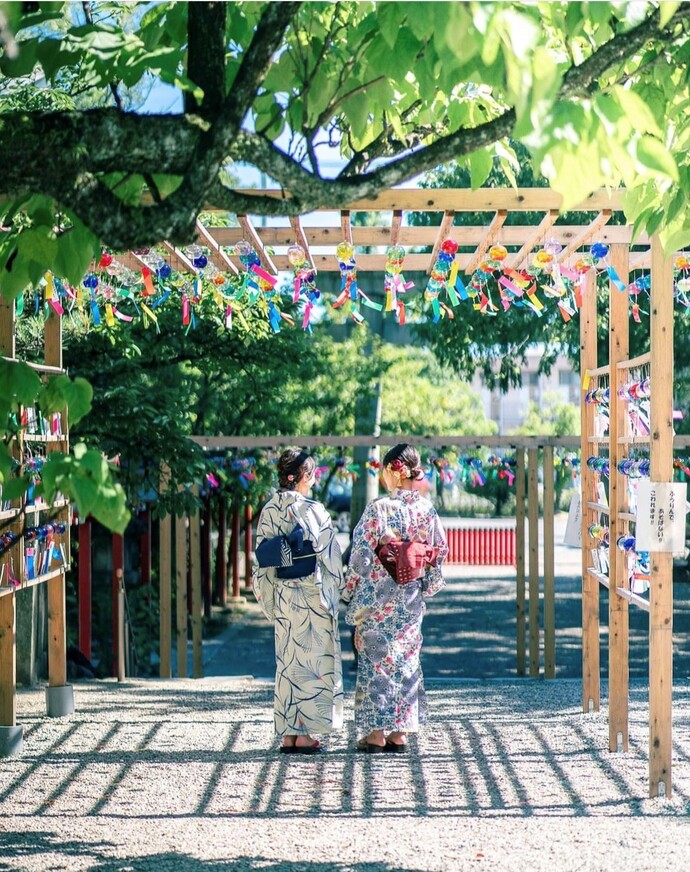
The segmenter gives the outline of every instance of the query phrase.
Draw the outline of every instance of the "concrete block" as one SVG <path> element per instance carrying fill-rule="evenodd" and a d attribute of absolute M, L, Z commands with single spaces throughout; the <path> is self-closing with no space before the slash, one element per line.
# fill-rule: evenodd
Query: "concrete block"
<path fill-rule="evenodd" d="M 15 725 L 13 726 L 0 726 L 0 757 L 16 756 L 21 754 L 23 750 L 23 725 Z"/>
<path fill-rule="evenodd" d="M 60 717 L 71 714 L 75 711 L 73 689 L 73 685 L 65 685 L 63 686 L 50 686 L 46 687 L 46 703 L 47 715 L 50 717 Z"/>

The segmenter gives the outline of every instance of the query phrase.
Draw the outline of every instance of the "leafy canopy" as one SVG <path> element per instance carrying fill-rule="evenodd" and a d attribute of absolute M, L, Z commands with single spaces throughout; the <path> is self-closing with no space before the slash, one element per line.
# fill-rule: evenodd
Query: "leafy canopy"
<path fill-rule="evenodd" d="M 45 2 L 34 4 L 1 4 L 11 32 L 0 59 L 0 158 L 10 231 L 0 244 L 0 289 L 13 296 L 48 268 L 73 281 L 102 241 L 118 250 L 168 240 L 178 244 L 192 240 L 195 218 L 206 203 L 241 214 L 302 213 L 319 205 L 339 206 L 403 182 L 454 158 L 470 171 L 473 188 L 483 184 L 496 157 L 510 177 L 517 165 L 508 137 L 527 146 L 536 168 L 571 205 L 599 186 L 624 184 L 630 189 L 626 207 L 637 228 L 662 229 L 665 244 L 676 248 L 690 240 L 688 135 L 688 3 L 568 2 L 543 3 L 471 2 L 156 3 L 151 4 Z M 126 110 L 132 90 L 154 80 L 176 89 L 184 98 L 184 110 L 153 116 Z M 250 163 L 285 189 L 288 198 L 248 197 L 222 175 L 229 161 Z M 37 83 L 56 96 L 49 112 L 19 102 L 24 91 L 35 93 Z M 324 159 L 336 154 L 344 163 L 334 178 L 324 171 Z M 144 191 L 154 202 L 141 205 Z"/>

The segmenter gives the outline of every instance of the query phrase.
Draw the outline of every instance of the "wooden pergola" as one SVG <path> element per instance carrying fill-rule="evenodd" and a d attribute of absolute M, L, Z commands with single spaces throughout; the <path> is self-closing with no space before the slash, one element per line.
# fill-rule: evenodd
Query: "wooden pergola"
<path fill-rule="evenodd" d="M 345 239 L 356 247 L 375 250 L 356 253 L 357 270 L 362 273 L 385 270 L 387 246 L 398 244 L 405 247 L 432 249 L 427 252 L 409 252 L 404 259 L 404 271 L 430 273 L 443 241 L 451 236 L 462 247 L 456 257 L 461 272 L 469 274 L 476 268 L 492 244 L 499 242 L 510 250 L 506 265 L 518 270 L 526 264 L 532 251 L 548 240 L 557 240 L 563 247 L 556 261 L 566 263 L 581 249 L 595 241 L 631 245 L 633 226 L 609 223 L 614 212 L 622 212 L 622 191 L 597 191 L 567 213 L 595 213 L 595 217 L 586 224 L 566 224 L 559 221 L 563 201 L 560 195 L 548 188 L 520 189 L 487 188 L 474 191 L 467 189 L 399 189 L 386 191 L 375 198 L 351 202 L 345 210 L 323 208 L 304 217 L 281 218 L 269 216 L 238 215 L 236 227 L 213 227 L 197 222 L 198 244 L 208 248 L 209 258 L 220 271 L 240 272 L 244 268 L 232 248 L 241 240 L 247 240 L 259 255 L 263 267 L 271 272 L 292 270 L 285 249 L 296 242 L 304 248 L 309 261 L 318 272 L 339 272 L 334 248 Z M 191 274 L 198 272 L 184 251 L 164 242 L 161 253 L 174 269 Z M 635 242 L 641 249 L 630 269 L 649 267 L 650 240 L 642 233 Z M 404 223 L 409 212 L 437 213 L 438 221 L 426 226 L 410 226 Z M 543 212 L 539 224 L 507 223 L 510 213 Z M 128 253 L 117 257 L 125 265 L 137 270 L 143 265 L 140 255 Z M 353 213 L 377 214 L 377 222 L 369 226 L 353 224 Z M 478 218 L 476 225 L 454 225 L 455 215 L 470 213 Z M 263 196 L 282 198 L 285 194 L 276 190 L 259 192 Z M 246 196 L 257 195 L 258 191 L 244 190 Z"/>
<path fill-rule="evenodd" d="M 233 247 L 244 239 L 255 249 L 266 272 L 290 271 L 287 247 L 299 243 L 317 273 L 340 271 L 334 249 L 342 241 L 353 242 L 358 273 L 385 270 L 387 247 L 394 243 L 414 250 L 405 255 L 403 271 L 431 273 L 444 240 L 452 238 L 460 245 L 456 258 L 461 274 L 471 275 L 494 243 L 509 250 L 503 265 L 517 271 L 526 266 L 533 252 L 552 239 L 563 247 L 554 260 L 567 268 L 594 242 L 607 243 L 619 280 L 627 287 L 631 270 L 651 268 L 651 351 L 648 362 L 652 389 L 650 451 L 652 482 L 671 482 L 673 471 L 673 259 L 663 254 L 657 239 L 640 235 L 631 254 L 632 226 L 611 223 L 614 215 L 622 211 L 622 191 L 597 191 L 567 213 L 592 213 L 584 224 L 567 224 L 561 219 L 562 197 L 549 189 L 487 189 L 472 191 L 464 189 L 400 189 L 383 192 L 378 197 L 349 203 L 345 209 L 320 209 L 307 216 L 281 219 L 237 214 L 237 227 L 210 227 L 197 222 L 198 242 L 216 268 L 223 273 L 240 274 L 244 268 Z M 625 437 L 611 438 L 620 428 L 611 431 L 608 441 L 594 435 L 591 411 L 583 405 L 581 446 L 583 462 L 583 711 L 599 709 L 599 587 L 608 586 L 611 635 L 610 675 L 611 751 L 627 749 L 628 652 L 627 606 L 641 604 L 625 594 L 624 565 L 611 546 L 610 580 L 589 565 L 589 526 L 608 512 L 611 542 L 634 521 L 623 505 L 623 485 L 612 462 L 625 451 Z M 672 555 L 653 554 L 648 608 L 650 616 L 650 750 L 649 771 L 650 795 L 671 794 L 672 716 Z M 580 322 L 582 369 L 603 377 L 629 365 L 627 341 L 628 294 L 612 290 L 610 360 L 603 368 L 596 359 L 596 273 L 591 269 L 580 284 L 583 294 Z M 589 497 L 594 482 L 583 461 L 591 451 L 608 451 L 611 457 L 610 505 L 603 507 Z M 192 275 L 199 273 L 187 252 L 164 242 L 155 249 L 175 270 Z M 117 260 L 136 271 L 149 263 L 138 253 L 117 254 Z M 404 219 L 409 212 L 423 212 L 436 216 L 425 226 L 409 226 Z M 460 213 L 472 213 L 477 222 L 460 226 L 454 222 Z M 353 220 L 354 213 L 374 215 L 373 222 L 362 227 Z M 282 191 L 244 191 L 248 195 L 285 197 Z M 540 215 L 537 224 L 521 222 L 519 216 L 528 212 Z M 623 413 L 612 403 L 611 416 Z M 0 307 L 2 319 L 9 307 Z"/>
<path fill-rule="evenodd" d="M 264 270 L 290 270 L 286 247 L 298 243 L 317 272 L 339 271 L 335 247 L 344 240 L 354 244 L 358 273 L 385 270 L 387 246 L 396 244 L 416 249 L 405 256 L 404 271 L 431 273 L 444 240 L 451 238 L 460 245 L 456 257 L 460 272 L 470 276 L 495 243 L 509 250 L 503 265 L 517 271 L 526 266 L 534 251 L 553 239 L 562 246 L 554 261 L 565 267 L 573 264 L 592 243 L 605 243 L 619 283 L 610 282 L 609 362 L 600 367 L 596 354 L 596 270 L 590 270 L 579 282 L 582 298 L 580 324 L 581 370 L 595 378 L 607 378 L 612 387 L 611 428 L 606 438 L 594 434 L 592 409 L 582 404 L 582 436 L 583 712 L 600 709 L 600 650 L 599 599 L 601 586 L 609 589 L 610 656 L 609 661 L 610 751 L 628 750 L 628 609 L 631 604 L 649 612 L 649 673 L 650 695 L 649 732 L 649 796 L 670 795 L 672 780 L 672 636 L 673 614 L 672 555 L 661 553 L 652 554 L 649 600 L 630 593 L 624 556 L 616 550 L 616 539 L 634 526 L 635 516 L 628 511 L 625 483 L 615 467 L 633 443 L 638 451 L 646 440 L 625 435 L 625 411 L 612 394 L 640 360 L 628 354 L 629 301 L 627 288 L 632 270 L 651 269 L 651 351 L 645 358 L 651 382 L 651 433 L 647 441 L 653 483 L 673 481 L 673 259 L 663 253 L 657 238 L 639 235 L 632 253 L 632 226 L 612 222 L 614 214 L 622 212 L 622 190 L 598 191 L 566 212 L 591 214 L 585 223 L 569 224 L 561 220 L 562 197 L 548 188 L 533 189 L 430 190 L 402 189 L 387 191 L 375 198 L 354 202 L 337 211 L 322 209 L 307 217 L 278 220 L 239 214 L 237 227 L 199 229 L 218 268 L 230 260 L 234 269 L 242 269 L 231 247 L 246 239 L 259 255 Z M 594 523 L 604 523 L 607 517 L 610 540 L 609 576 L 591 565 L 591 550 L 596 544 L 589 532 Z M 609 503 L 602 505 L 596 496 L 596 474 L 586 468 L 586 457 L 604 451 L 610 459 Z M 434 214 L 425 227 L 405 224 L 406 212 Z M 357 211 L 376 215 L 363 226 L 352 222 Z M 477 223 L 455 225 L 456 215 L 471 212 Z M 519 221 L 520 212 L 540 214 L 536 224 Z M 537 617 L 536 603 L 530 603 L 530 618 Z M 281 198 L 279 190 L 261 194 Z"/>

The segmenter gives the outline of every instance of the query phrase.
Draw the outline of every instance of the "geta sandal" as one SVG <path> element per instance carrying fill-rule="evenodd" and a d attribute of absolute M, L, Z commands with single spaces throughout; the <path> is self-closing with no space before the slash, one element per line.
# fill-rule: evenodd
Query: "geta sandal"
<path fill-rule="evenodd" d="M 383 749 L 386 753 L 391 753 L 402 754 L 408 752 L 408 746 L 407 742 L 398 744 L 391 741 L 387 740 L 385 745 Z"/>

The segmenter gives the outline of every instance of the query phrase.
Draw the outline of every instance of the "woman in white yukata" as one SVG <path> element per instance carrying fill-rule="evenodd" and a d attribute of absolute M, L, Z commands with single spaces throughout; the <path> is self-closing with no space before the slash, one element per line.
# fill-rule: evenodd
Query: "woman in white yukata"
<path fill-rule="evenodd" d="M 433 504 L 420 493 L 419 483 L 423 476 L 419 454 L 413 446 L 403 443 L 388 451 L 383 460 L 383 481 L 390 495 L 370 502 L 353 532 L 351 558 L 346 574 L 346 587 L 343 599 L 348 603 L 346 622 L 356 628 L 355 643 L 358 654 L 358 666 L 355 699 L 355 723 L 360 739 L 357 749 L 372 753 L 384 752 L 403 753 L 408 750 L 405 734 L 416 732 L 427 717 L 428 710 L 420 663 L 422 618 L 426 609 L 425 600 L 446 586 L 440 567 L 448 552 L 444 532 Z M 427 566 L 422 577 L 415 581 L 397 584 L 374 550 L 393 538 L 425 542 L 439 550 L 434 566 Z"/>
<path fill-rule="evenodd" d="M 253 589 L 265 615 L 275 626 L 276 669 L 274 699 L 274 720 L 276 734 L 282 738 L 281 753 L 315 754 L 321 750 L 321 744 L 313 737 L 343 728 L 343 689 L 341 655 L 338 621 L 338 607 L 343 584 L 342 558 L 330 516 L 322 504 L 306 497 L 314 483 L 315 461 L 304 451 L 291 447 L 282 453 L 278 463 L 279 489 L 263 507 L 257 526 L 257 548 L 262 540 L 290 534 L 298 524 L 302 527 L 304 539 L 313 542 L 317 568 L 308 576 L 292 579 L 278 578 L 276 569 L 255 567 L 252 575 Z"/>

